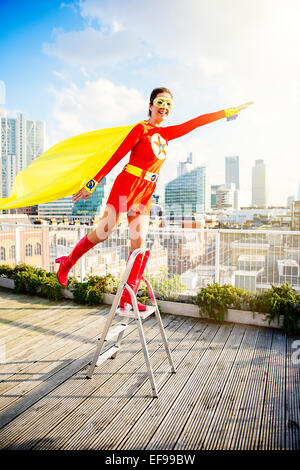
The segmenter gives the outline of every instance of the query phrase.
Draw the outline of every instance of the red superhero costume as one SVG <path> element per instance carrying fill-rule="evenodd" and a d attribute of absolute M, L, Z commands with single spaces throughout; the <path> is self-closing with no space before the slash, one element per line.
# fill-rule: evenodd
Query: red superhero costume
<path fill-rule="evenodd" d="M 134 127 L 108 162 L 94 178 L 95 182 L 99 183 L 124 156 L 131 150 L 129 164 L 124 167 L 122 172 L 117 177 L 114 183 L 107 201 L 107 205 L 113 206 L 117 212 L 127 212 L 130 210 L 140 213 L 149 214 L 151 205 L 151 196 L 155 190 L 158 174 L 163 163 L 167 157 L 167 153 L 168 141 L 182 136 L 203 125 L 213 122 L 222 118 L 227 117 L 226 110 L 216 112 L 202 115 L 179 125 L 164 127 L 157 127 L 145 121 L 139 123 Z M 143 170 L 141 177 L 129 172 L 125 168 L 131 165 Z M 149 172 L 155 175 L 151 178 L 148 173 Z M 145 173 L 148 179 L 144 179 Z"/>

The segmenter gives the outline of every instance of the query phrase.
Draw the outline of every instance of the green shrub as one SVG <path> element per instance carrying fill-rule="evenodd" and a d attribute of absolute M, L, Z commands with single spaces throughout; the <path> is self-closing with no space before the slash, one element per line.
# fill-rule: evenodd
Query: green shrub
<path fill-rule="evenodd" d="M 253 313 L 256 312 L 265 314 L 269 324 L 276 319 L 279 323 L 281 314 L 284 319 L 284 329 L 287 335 L 295 335 L 299 332 L 298 325 L 300 318 L 300 296 L 288 283 L 277 286 L 271 284 L 271 289 L 260 293 L 254 294 L 227 284 L 221 286 L 215 282 L 214 284 L 210 284 L 206 287 L 201 289 L 196 298 L 196 302 L 199 307 L 201 316 L 206 316 L 220 322 L 224 321 L 229 308 L 244 310 L 250 309 Z"/>
<path fill-rule="evenodd" d="M 245 302 L 248 301 L 249 294 L 245 291 L 228 284 L 220 285 L 217 283 L 209 284 L 205 287 L 201 288 L 196 298 L 196 303 L 199 307 L 201 317 L 202 316 L 206 316 L 219 322 L 223 322 L 227 313 L 229 307 L 233 308 L 240 309 Z"/>
<path fill-rule="evenodd" d="M 12 276 L 15 282 L 15 288 L 16 292 L 21 293 L 28 293 L 34 295 L 36 294 L 46 298 L 58 300 L 63 298 L 60 285 L 56 277 L 56 273 L 50 273 L 42 269 L 36 268 L 26 265 L 20 265 L 13 268 L 14 272 Z"/>
<path fill-rule="evenodd" d="M 200 311 L 200 315 L 209 317 L 219 322 L 223 322 L 228 311 L 228 308 L 241 309 L 247 309 L 251 301 L 251 294 L 243 289 L 238 288 L 229 284 L 221 285 L 214 283 L 215 284 L 210 284 L 206 287 L 201 289 L 196 298 L 196 303 L 199 307 Z"/>
<path fill-rule="evenodd" d="M 12 278 L 12 274 L 13 268 L 7 265 L 0 265 L 0 277 L 3 277 Z"/>
<path fill-rule="evenodd" d="M 82 283 L 79 283 L 74 277 L 69 284 L 69 288 L 73 294 L 75 302 L 91 305 L 103 304 L 104 300 L 104 293 L 116 293 L 118 285 L 118 281 L 110 274 L 103 276 L 88 276 L 86 280 Z"/>
<path fill-rule="evenodd" d="M 166 268 L 163 268 L 158 275 L 146 274 L 145 276 L 151 284 L 153 289 L 156 294 L 157 299 L 164 300 L 174 301 L 178 299 L 179 294 L 187 290 L 187 285 L 180 279 L 180 275 L 169 276 Z M 140 289 L 146 293 L 147 289 L 145 283 L 141 283 Z"/>
<path fill-rule="evenodd" d="M 252 311 L 256 311 L 261 313 L 265 313 L 269 323 L 277 320 L 279 325 L 281 315 L 283 315 L 285 332 L 289 335 L 295 335 L 299 332 L 298 323 L 300 319 L 300 296 L 293 287 L 292 287 L 287 283 L 285 283 L 280 286 L 271 285 L 271 289 L 259 294 L 254 294 L 252 302 Z"/>

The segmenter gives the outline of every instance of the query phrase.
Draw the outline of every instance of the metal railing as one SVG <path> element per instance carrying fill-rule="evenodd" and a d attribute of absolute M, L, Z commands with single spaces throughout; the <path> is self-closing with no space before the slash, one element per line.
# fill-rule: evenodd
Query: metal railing
<path fill-rule="evenodd" d="M 195 295 L 200 288 L 214 282 L 227 283 L 255 292 L 270 288 L 271 283 L 278 285 L 287 282 L 300 292 L 300 232 L 269 230 L 227 230 L 178 228 L 170 226 L 162 228 L 150 228 L 145 245 L 151 250 L 146 272 L 151 278 L 157 293 L 163 297 L 176 298 L 180 295 Z M 94 227 L 67 225 L 36 225 L 2 224 L 0 228 L 0 264 L 14 264 L 25 263 L 54 272 L 59 268 L 54 259 L 69 254 L 79 239 L 91 231 Z M 115 278 L 120 278 L 124 271 L 130 247 L 129 231 L 127 226 L 121 226 L 104 242 L 97 245 L 79 260 L 70 273 L 82 281 L 88 275 L 105 275 L 111 273 Z"/>

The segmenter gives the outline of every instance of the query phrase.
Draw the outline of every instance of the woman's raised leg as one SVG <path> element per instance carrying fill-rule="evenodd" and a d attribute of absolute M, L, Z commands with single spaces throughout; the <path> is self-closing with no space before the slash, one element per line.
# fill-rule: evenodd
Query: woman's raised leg
<path fill-rule="evenodd" d="M 70 270 L 81 256 L 91 249 L 97 244 L 107 239 L 115 229 L 119 222 L 119 213 L 112 207 L 106 206 L 104 213 L 95 230 L 94 230 L 89 234 L 83 237 L 76 245 L 70 255 L 56 259 L 56 262 L 60 263 L 59 269 L 57 273 L 57 278 L 61 285 L 66 286 L 67 284 L 67 277 Z"/>

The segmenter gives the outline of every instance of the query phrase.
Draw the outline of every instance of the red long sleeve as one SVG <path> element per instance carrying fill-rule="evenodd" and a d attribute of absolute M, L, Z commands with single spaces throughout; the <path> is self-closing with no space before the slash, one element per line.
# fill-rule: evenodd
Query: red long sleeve
<path fill-rule="evenodd" d="M 225 117 L 225 110 L 223 110 L 216 112 L 202 115 L 179 125 L 169 126 L 162 129 L 162 134 L 167 140 L 171 140 L 182 136 L 201 126 L 215 121 Z"/>
<path fill-rule="evenodd" d="M 154 172 L 158 172 L 162 162 L 160 158 L 156 158 L 152 145 L 151 140 L 152 135 L 158 133 L 168 141 L 185 135 L 195 129 L 206 124 L 210 123 L 225 117 L 225 109 L 217 112 L 202 115 L 179 125 L 164 127 L 156 127 L 149 124 L 147 122 L 139 123 L 134 127 L 114 154 L 101 170 L 97 174 L 93 179 L 99 183 L 112 169 L 130 150 L 134 149 L 130 158 L 130 163 L 144 169 Z M 150 164 L 153 155 L 155 161 Z M 153 144 L 155 150 L 157 144 Z M 143 135 L 148 137 L 143 139 Z"/>
<path fill-rule="evenodd" d="M 120 146 L 110 159 L 105 165 L 97 174 L 94 178 L 95 181 L 100 182 L 124 156 L 139 142 L 143 134 L 144 130 L 144 126 L 140 123 L 135 126 L 124 140 Z"/>

